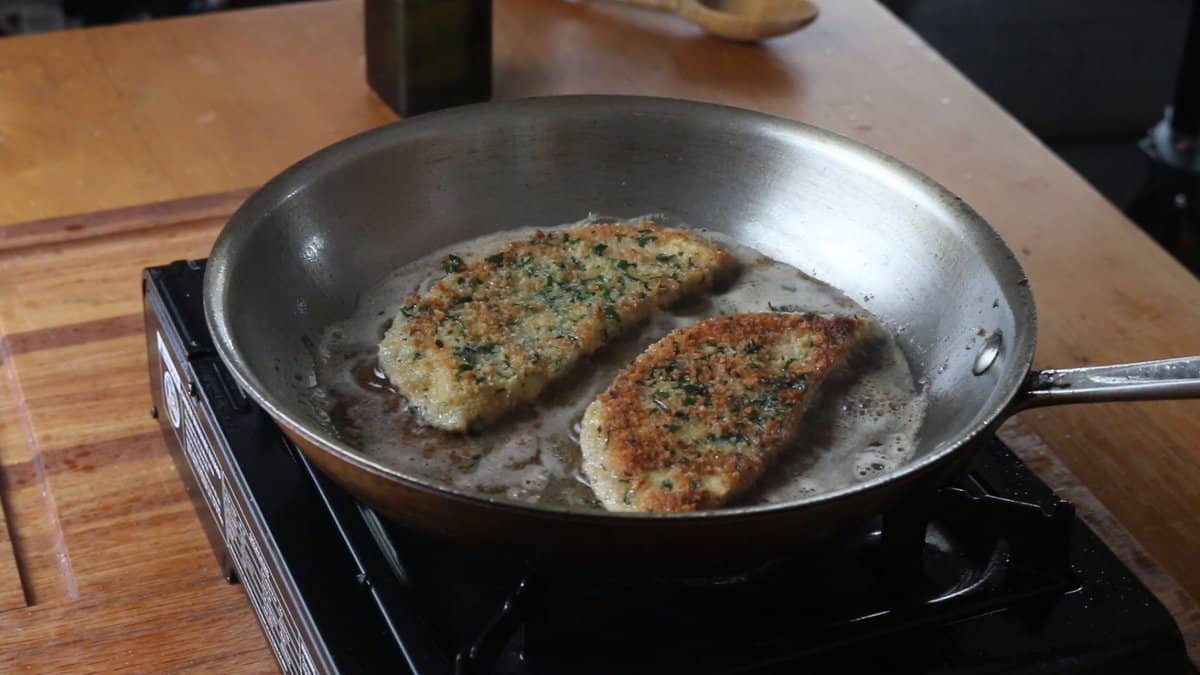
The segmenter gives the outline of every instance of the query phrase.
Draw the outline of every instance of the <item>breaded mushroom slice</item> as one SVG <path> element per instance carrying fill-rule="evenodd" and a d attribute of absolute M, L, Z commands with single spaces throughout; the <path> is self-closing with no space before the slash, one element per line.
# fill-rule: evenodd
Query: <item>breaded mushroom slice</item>
<path fill-rule="evenodd" d="M 532 401 L 553 381 L 568 371 L 577 361 L 648 317 L 655 309 L 703 289 L 735 265 L 735 259 L 722 248 L 691 231 L 660 226 L 649 220 L 595 223 L 534 234 L 471 262 L 450 254 L 442 262 L 446 274 L 422 296 L 408 298 L 379 345 L 379 362 L 386 376 L 429 425 L 450 431 L 477 431 L 520 404 Z"/>
<path fill-rule="evenodd" d="M 581 426 L 583 470 L 600 502 L 610 511 L 685 512 L 720 507 L 752 487 L 799 431 L 803 415 L 818 387 L 867 334 L 865 320 L 855 317 L 771 312 L 718 316 L 673 331 L 649 347 L 587 408 Z"/>

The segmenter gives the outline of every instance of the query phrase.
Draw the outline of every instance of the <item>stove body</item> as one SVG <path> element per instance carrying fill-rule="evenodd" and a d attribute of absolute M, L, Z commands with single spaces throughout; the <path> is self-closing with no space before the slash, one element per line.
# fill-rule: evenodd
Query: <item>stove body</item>
<path fill-rule="evenodd" d="M 203 261 L 182 261 L 146 270 L 143 280 L 150 382 L 157 418 L 226 578 L 242 584 L 283 672 L 538 673 L 863 673 L 1189 673 L 1182 637 L 1170 614 L 1079 518 L 998 441 L 979 454 L 971 473 L 932 497 L 904 506 L 833 541 L 822 555 L 769 562 L 740 574 L 716 578 L 621 578 L 539 573 L 463 551 L 385 522 L 317 472 L 234 382 L 215 352 L 202 314 Z"/>

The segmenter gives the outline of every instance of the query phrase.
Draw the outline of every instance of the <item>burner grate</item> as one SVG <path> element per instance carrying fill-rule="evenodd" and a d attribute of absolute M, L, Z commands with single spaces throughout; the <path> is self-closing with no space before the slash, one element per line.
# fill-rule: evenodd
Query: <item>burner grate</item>
<path fill-rule="evenodd" d="M 1008 609 L 1033 606 L 1040 600 L 1046 607 L 1082 587 L 1069 566 L 1075 514 L 1070 504 L 1048 495 L 1041 505 L 986 494 L 977 480 L 967 479 L 964 487 L 948 488 L 918 503 L 910 503 L 832 543 L 822 555 L 775 561 L 738 576 L 704 580 L 579 578 L 525 576 L 506 604 L 457 661 L 458 673 L 489 673 L 505 645 L 514 645 L 529 662 L 553 664 L 546 672 L 557 672 L 588 652 L 624 654 L 630 667 L 662 659 L 682 666 L 685 672 L 704 672 L 736 652 L 737 661 L 722 664 L 713 672 L 738 672 L 753 662 L 752 654 L 767 654 L 772 665 L 794 660 L 796 666 L 819 663 L 824 673 L 838 664 L 816 661 L 828 652 L 843 662 L 839 649 L 882 635 L 907 634 Z M 675 627 L 670 645 L 661 640 L 663 624 Z M 731 617 L 780 617 L 752 622 Z"/>

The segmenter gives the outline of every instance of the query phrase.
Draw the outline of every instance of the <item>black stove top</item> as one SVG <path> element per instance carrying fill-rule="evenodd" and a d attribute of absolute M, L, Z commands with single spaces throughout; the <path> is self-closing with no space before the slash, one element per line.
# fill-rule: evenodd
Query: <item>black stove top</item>
<path fill-rule="evenodd" d="M 144 280 L 150 375 L 156 413 L 226 577 L 244 587 L 282 670 L 286 672 L 540 673 L 978 673 L 1187 673 L 1187 661 L 1180 632 L 1163 606 L 1075 515 L 1072 504 L 1059 500 L 998 440 L 980 453 L 970 473 L 937 494 L 897 509 L 832 541 L 820 553 L 771 562 L 724 577 L 622 578 L 536 573 L 388 524 L 318 473 L 234 383 L 213 349 L 202 313 L 203 260 L 147 269 Z"/>

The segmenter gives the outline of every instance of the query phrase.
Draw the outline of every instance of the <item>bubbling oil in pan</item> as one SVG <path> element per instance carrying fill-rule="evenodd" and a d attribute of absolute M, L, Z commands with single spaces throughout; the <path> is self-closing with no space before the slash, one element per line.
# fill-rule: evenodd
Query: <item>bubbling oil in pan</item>
<path fill-rule="evenodd" d="M 327 328 L 315 341 L 316 380 L 308 391 L 313 408 L 340 438 L 370 457 L 401 472 L 484 495 L 579 509 L 601 509 L 580 469 L 579 424 L 586 406 L 643 350 L 671 330 L 708 317 L 731 313 L 788 310 L 866 316 L 877 329 L 865 345 L 818 390 L 800 437 L 738 504 L 783 502 L 841 488 L 889 472 L 912 458 L 927 402 L 892 334 L 856 303 L 836 289 L 717 233 L 694 230 L 730 251 L 740 262 L 740 273 L 726 286 L 659 311 L 649 320 L 580 362 L 574 370 L 544 391 L 535 404 L 519 409 L 476 435 L 456 434 L 427 426 L 390 384 L 377 364 L 377 345 L 408 294 L 425 291 L 444 274 L 439 263 L 451 251 L 469 263 L 536 231 L 529 228 L 493 234 L 453 245 L 405 265 L 363 295 L 350 317 Z"/>

